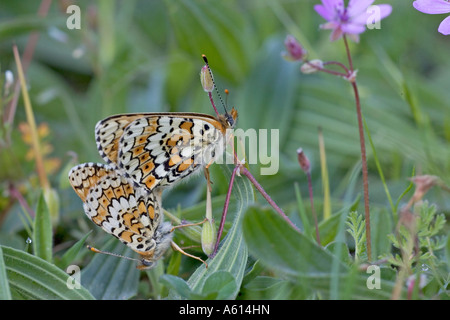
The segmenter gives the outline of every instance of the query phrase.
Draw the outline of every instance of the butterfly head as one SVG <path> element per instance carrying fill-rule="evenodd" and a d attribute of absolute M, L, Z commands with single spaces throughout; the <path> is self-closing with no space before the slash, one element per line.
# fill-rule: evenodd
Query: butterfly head
<path fill-rule="evenodd" d="M 227 111 L 223 114 L 219 115 L 218 119 L 222 126 L 223 126 L 224 130 L 234 128 L 236 124 L 238 115 L 237 110 L 234 108 L 232 108 L 231 112 L 228 113 Z"/>

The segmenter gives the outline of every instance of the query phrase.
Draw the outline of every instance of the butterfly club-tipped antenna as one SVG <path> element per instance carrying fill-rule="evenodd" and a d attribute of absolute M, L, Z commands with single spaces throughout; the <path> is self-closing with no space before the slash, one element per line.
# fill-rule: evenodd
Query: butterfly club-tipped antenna
<path fill-rule="evenodd" d="M 230 125 L 233 125 L 234 121 L 234 119 L 232 115 L 228 112 L 226 105 L 224 102 L 215 82 L 212 71 L 211 69 L 207 58 L 206 55 L 202 54 L 202 57 L 208 70 L 209 76 L 210 74 L 210 79 L 212 82 L 214 88 L 224 109 L 225 113 L 225 116 Z M 217 114 L 218 117 L 220 115 L 219 114 L 212 100 L 211 96 L 211 92 L 209 92 L 211 101 L 215 110 Z M 228 96 L 228 90 L 225 90 L 225 92 Z"/>
<path fill-rule="evenodd" d="M 142 261 L 138 259 L 132 258 L 114 253 L 100 250 L 96 248 L 89 245 L 85 246 L 90 250 L 95 253 L 98 253 L 113 256 L 119 258 L 127 259 L 128 260 L 137 262 L 141 264 L 142 264 Z"/>

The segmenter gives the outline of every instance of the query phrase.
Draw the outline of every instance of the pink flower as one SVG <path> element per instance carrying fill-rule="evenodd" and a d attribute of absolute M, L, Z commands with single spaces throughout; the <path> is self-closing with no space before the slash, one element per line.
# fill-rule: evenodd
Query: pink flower
<path fill-rule="evenodd" d="M 450 2 L 443 0 L 418 0 L 413 2 L 414 8 L 419 11 L 428 14 L 439 14 L 450 13 Z M 450 16 L 443 20 L 439 26 L 438 30 L 441 34 L 448 35 L 450 34 Z"/>
<path fill-rule="evenodd" d="M 320 26 L 323 29 L 329 29 L 333 30 L 330 37 L 331 41 L 337 40 L 345 34 L 350 36 L 355 41 L 359 41 L 359 35 L 365 31 L 366 25 L 378 23 L 382 19 L 388 16 L 392 10 L 392 6 L 385 4 L 377 5 L 377 10 L 370 10 L 370 7 L 375 0 L 350 0 L 346 9 L 343 0 L 321 0 L 322 4 L 315 5 L 314 8 L 318 14 L 328 21 L 328 22 Z"/>

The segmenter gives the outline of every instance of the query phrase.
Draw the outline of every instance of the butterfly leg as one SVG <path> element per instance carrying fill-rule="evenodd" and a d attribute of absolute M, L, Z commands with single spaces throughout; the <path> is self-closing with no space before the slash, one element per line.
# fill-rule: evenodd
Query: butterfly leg
<path fill-rule="evenodd" d="M 200 225 L 208 221 L 208 220 L 206 217 L 203 221 L 195 223 L 189 223 L 185 224 L 183 223 L 179 225 L 175 226 L 174 225 L 170 231 L 171 232 L 172 232 L 176 229 L 186 227 L 195 226 Z"/>
<path fill-rule="evenodd" d="M 197 260 L 200 261 L 205 264 L 206 268 L 208 268 L 208 264 L 205 261 L 198 257 L 190 254 L 186 252 L 181 248 L 173 241 L 171 243 L 172 247 L 174 250 L 179 252 L 187 256 Z"/>

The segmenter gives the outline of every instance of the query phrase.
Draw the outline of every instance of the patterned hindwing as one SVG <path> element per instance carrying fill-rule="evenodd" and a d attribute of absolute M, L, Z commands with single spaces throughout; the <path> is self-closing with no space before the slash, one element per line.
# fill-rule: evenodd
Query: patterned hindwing
<path fill-rule="evenodd" d="M 110 167 L 102 164 L 90 163 L 84 163 L 86 164 L 81 164 L 74 167 L 69 171 L 69 181 L 72 187 L 77 194 L 84 203 L 90 190 L 93 186 L 97 185 L 98 181 L 109 173 L 114 170 Z"/>
<path fill-rule="evenodd" d="M 89 176 L 89 179 L 84 179 L 83 185 L 89 189 L 84 198 L 80 196 L 84 202 L 84 209 L 87 216 L 96 224 L 108 233 L 114 236 L 124 243 L 132 249 L 142 254 L 154 250 L 155 244 L 153 237 L 161 221 L 160 208 L 159 200 L 153 193 L 149 194 L 141 189 L 135 190 L 130 182 L 124 177 L 120 175 L 113 169 L 109 167 L 96 164 L 87 164 L 78 166 L 71 170 L 69 177 L 71 182 L 73 177 L 79 177 L 83 171 L 85 176 Z M 92 175 L 86 174 L 86 172 L 96 172 Z"/>
<path fill-rule="evenodd" d="M 170 185 L 182 179 L 201 167 L 210 164 L 223 153 L 225 139 L 221 124 L 213 118 L 199 116 L 195 117 L 187 117 L 163 115 L 156 117 L 147 117 L 135 120 L 125 128 L 119 143 L 118 167 L 123 169 L 127 176 L 139 186 L 145 187 L 150 191 L 157 187 Z"/>

